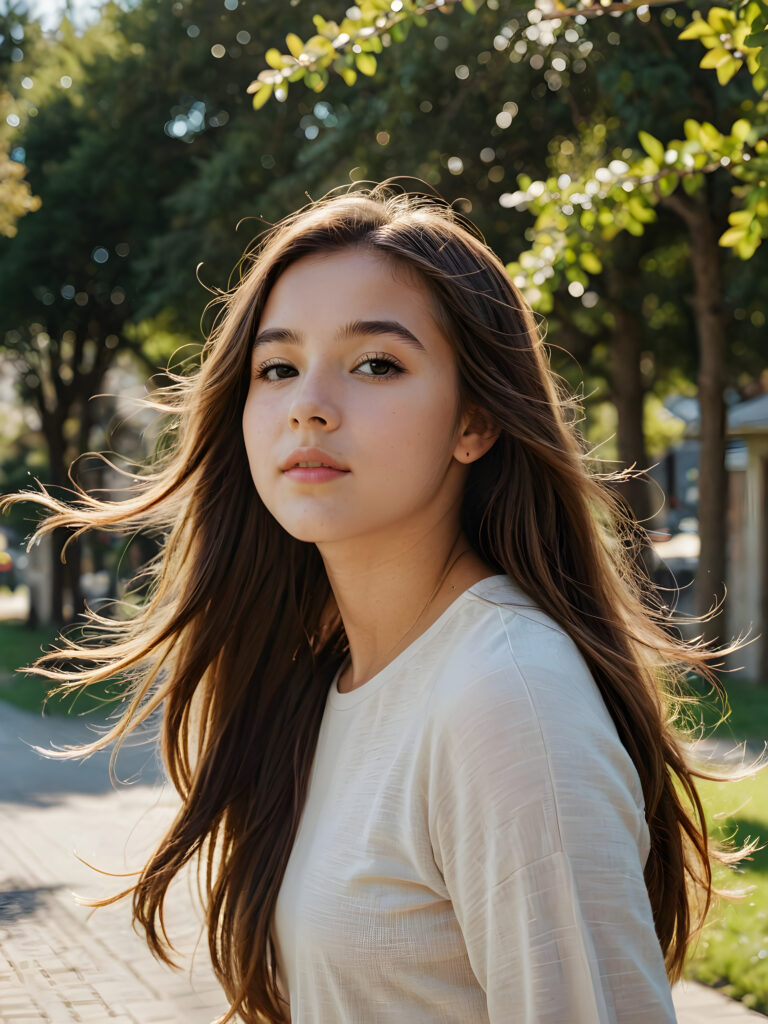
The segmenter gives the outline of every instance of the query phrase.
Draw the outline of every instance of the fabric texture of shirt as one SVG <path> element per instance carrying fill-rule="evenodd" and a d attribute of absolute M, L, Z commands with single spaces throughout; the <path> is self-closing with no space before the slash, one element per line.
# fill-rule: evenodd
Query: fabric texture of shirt
<path fill-rule="evenodd" d="M 292 1024 L 662 1024 L 676 1019 L 643 874 L 650 844 L 640 780 L 575 642 L 503 574 L 483 579 L 458 596 L 432 625 L 369 681 L 349 693 L 337 691 L 338 670 L 329 689 L 302 818 L 280 890 L 273 925 L 280 987 L 290 1003 Z"/>

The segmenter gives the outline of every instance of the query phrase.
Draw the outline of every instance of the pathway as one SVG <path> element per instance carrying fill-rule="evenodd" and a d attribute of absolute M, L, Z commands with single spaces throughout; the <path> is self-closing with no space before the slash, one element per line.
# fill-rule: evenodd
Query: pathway
<path fill-rule="evenodd" d="M 201 926 L 201 915 L 195 908 L 188 877 L 175 883 L 167 921 L 171 938 L 184 955 L 182 972 L 175 972 L 153 960 L 141 938 L 131 930 L 129 899 L 95 912 L 76 903 L 72 893 L 99 897 L 117 891 L 121 880 L 102 877 L 75 858 L 74 850 L 86 861 L 113 872 L 137 869 L 172 817 L 176 803 L 172 789 L 163 783 L 152 745 L 124 747 L 117 761 L 117 776 L 134 782 L 112 789 L 108 779 L 108 756 L 102 752 L 83 762 L 57 762 L 40 757 L 28 744 L 46 746 L 82 742 L 94 729 L 82 720 L 44 718 L 19 711 L 0 701 L 0 1024 L 72 1024 L 77 1021 L 104 1024 L 210 1024 L 227 1004 L 209 966 L 205 939 L 192 957 Z M 717 993 L 697 984 L 683 983 L 674 988 L 679 1024 L 720 1024 L 767 1020 Z"/>

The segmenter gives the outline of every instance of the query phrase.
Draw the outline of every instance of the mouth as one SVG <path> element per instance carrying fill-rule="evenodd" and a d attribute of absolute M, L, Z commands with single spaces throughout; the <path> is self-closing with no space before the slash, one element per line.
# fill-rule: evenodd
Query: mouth
<path fill-rule="evenodd" d="M 350 470 L 343 470 L 324 465 L 307 467 L 298 465 L 283 471 L 284 475 L 298 482 L 313 483 L 319 483 L 339 478 L 348 474 Z"/>

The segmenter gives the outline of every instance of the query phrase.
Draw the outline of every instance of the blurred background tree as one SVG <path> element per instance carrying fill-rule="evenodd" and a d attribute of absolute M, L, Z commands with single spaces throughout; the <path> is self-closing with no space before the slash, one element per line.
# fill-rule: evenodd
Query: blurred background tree
<path fill-rule="evenodd" d="M 701 62 L 701 43 L 677 38 L 692 18 L 684 4 L 618 10 L 600 17 L 564 15 L 547 0 L 527 10 L 505 3 L 425 5 L 426 14 L 344 43 L 344 29 L 396 11 L 397 5 L 293 2 L 237 0 L 142 0 L 128 8 L 105 2 L 91 26 L 80 30 L 67 19 L 47 33 L 13 6 L 0 16 L 3 86 L 18 122 L 4 124 L 10 155 L 41 204 L 18 221 L 16 237 L 0 240 L 0 345 L 21 401 L 37 415 L 44 460 L 34 475 L 60 488 L 76 454 L 110 446 L 109 402 L 94 399 L 115 367 L 132 368 L 137 381 L 162 370 L 176 347 L 192 354 L 203 338 L 209 293 L 233 283 L 243 251 L 264 226 L 344 181 L 403 175 L 419 179 L 471 217 L 543 314 L 554 367 L 584 394 L 586 436 L 609 466 L 646 468 L 681 428 L 666 416 L 662 402 L 670 393 L 710 394 L 715 434 L 702 455 L 701 519 L 715 539 L 701 559 L 709 579 L 723 579 L 723 428 L 716 409 L 726 387 L 745 398 L 763 388 L 765 246 L 745 262 L 715 243 L 733 207 L 730 173 L 698 175 L 696 195 L 678 190 L 660 202 L 629 206 L 621 234 L 580 217 L 590 209 L 566 201 L 579 183 L 616 160 L 629 167 L 645 156 L 637 135 L 652 126 L 655 139 L 676 139 L 685 119 L 716 123 L 726 134 L 736 120 L 757 118 L 754 85 L 746 67 L 723 85 Z M 710 391 L 702 383 L 702 280 L 697 260 L 717 273 L 706 294 L 719 337 Z M 646 481 L 629 479 L 619 489 L 641 520 L 652 521 L 662 498 Z M 56 615 L 79 608 L 77 553 L 72 553 L 68 578 L 56 568 Z M 330 70 L 298 66 L 313 25 L 318 53 L 325 47 Z M 710 233 L 707 257 L 683 210 L 702 212 Z M 561 217 L 557 250 L 541 261 L 547 217 Z M 289 90 L 258 81 L 291 59 Z M 77 479 L 92 487 L 102 481 L 93 463 L 81 462 Z M 27 470 L 17 450 L 9 490 Z M 589 201 L 596 219 L 603 198 L 593 193 Z M 701 588 L 707 607 L 716 588 Z"/>

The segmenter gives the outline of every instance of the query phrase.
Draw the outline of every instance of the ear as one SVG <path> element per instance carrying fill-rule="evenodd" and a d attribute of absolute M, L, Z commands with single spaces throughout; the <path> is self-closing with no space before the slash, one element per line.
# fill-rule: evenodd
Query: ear
<path fill-rule="evenodd" d="M 472 463 L 482 457 L 493 445 L 501 433 L 501 429 L 493 424 L 487 411 L 478 406 L 473 406 L 462 417 L 459 437 L 454 452 L 454 457 L 459 461 L 465 463 Z"/>

